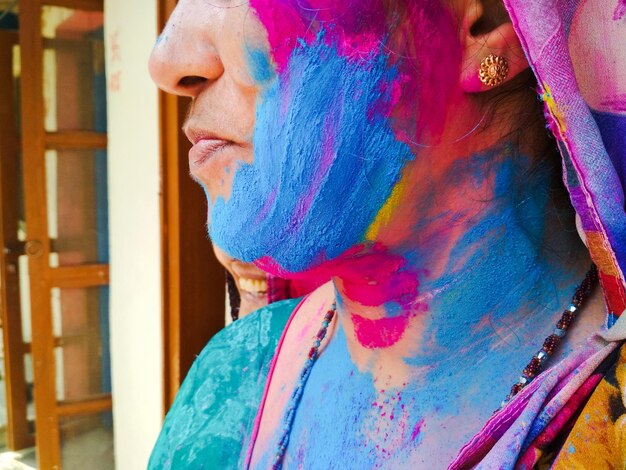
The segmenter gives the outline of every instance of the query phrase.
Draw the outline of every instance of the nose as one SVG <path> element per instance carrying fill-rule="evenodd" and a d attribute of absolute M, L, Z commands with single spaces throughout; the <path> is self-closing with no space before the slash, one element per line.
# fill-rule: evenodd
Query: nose
<path fill-rule="evenodd" d="M 185 9 L 187 1 L 179 2 L 154 47 L 149 60 L 149 72 L 154 82 L 163 90 L 169 93 L 195 98 L 206 85 L 218 79 L 224 73 L 224 67 L 215 44 L 212 40 L 210 18 L 204 15 L 195 15 Z"/>

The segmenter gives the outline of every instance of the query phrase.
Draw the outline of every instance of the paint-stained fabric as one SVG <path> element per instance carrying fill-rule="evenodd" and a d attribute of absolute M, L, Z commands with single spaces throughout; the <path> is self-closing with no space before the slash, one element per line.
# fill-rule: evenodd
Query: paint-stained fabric
<path fill-rule="evenodd" d="M 626 3 L 620 0 L 504 0 L 531 66 L 537 78 L 545 106 L 549 126 L 558 140 L 563 160 L 564 177 L 572 202 L 581 221 L 592 258 L 598 267 L 608 309 L 611 324 L 626 307 L 625 279 L 626 265 L 626 217 L 625 206 L 626 160 L 626 59 L 623 48 L 626 41 Z"/>
<path fill-rule="evenodd" d="M 166 418 L 148 466 L 150 470 L 179 469 L 211 469 L 219 461 L 219 468 L 229 469 L 241 467 L 241 454 L 247 441 L 262 394 L 269 366 L 281 334 L 298 300 L 289 300 L 270 305 L 233 323 L 219 333 L 211 340 L 198 357 L 187 375 Z"/>
<path fill-rule="evenodd" d="M 626 462 L 626 347 L 622 347 L 617 358 L 609 368 L 593 394 L 578 416 L 552 468 L 558 469 L 579 468 L 599 469 L 608 467 L 615 468 L 625 468 Z"/>
<path fill-rule="evenodd" d="M 626 347 L 623 342 L 626 337 L 626 318 L 621 318 L 616 325 L 620 333 L 608 341 L 599 334 L 591 338 L 586 346 L 537 377 L 529 386 L 505 407 L 489 419 L 482 430 L 464 447 L 449 468 L 512 469 L 528 470 L 542 468 L 553 468 L 557 469 L 576 468 L 594 469 L 623 468 L 626 463 L 626 407 Z"/>

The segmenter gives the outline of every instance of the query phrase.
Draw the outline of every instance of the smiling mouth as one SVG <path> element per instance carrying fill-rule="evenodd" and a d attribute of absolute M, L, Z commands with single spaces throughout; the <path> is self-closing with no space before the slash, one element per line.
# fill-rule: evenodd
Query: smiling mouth
<path fill-rule="evenodd" d="M 262 295 L 267 293 L 268 286 L 265 280 L 245 278 L 238 278 L 238 285 L 240 290 L 256 295 Z"/>
<path fill-rule="evenodd" d="M 191 167 L 201 167 L 213 157 L 226 148 L 234 144 L 233 142 L 217 138 L 204 138 L 198 140 L 189 151 L 189 159 Z"/>

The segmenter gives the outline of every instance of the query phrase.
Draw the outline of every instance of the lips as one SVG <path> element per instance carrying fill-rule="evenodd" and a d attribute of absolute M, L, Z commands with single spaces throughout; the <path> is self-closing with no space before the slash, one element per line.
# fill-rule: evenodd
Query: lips
<path fill-rule="evenodd" d="M 193 146 L 189 152 L 189 157 L 190 165 L 196 167 L 201 166 L 225 148 L 232 144 L 232 142 L 224 139 L 209 137 L 205 138 L 201 138 L 195 141 Z"/>
<path fill-rule="evenodd" d="M 188 165 L 190 174 L 194 180 L 201 184 L 211 202 L 215 202 L 216 198 L 221 197 L 227 200 L 230 196 L 234 174 L 239 167 L 240 163 L 253 163 L 253 157 L 252 144 L 250 140 L 240 138 L 235 129 L 226 129 L 224 123 L 218 125 L 211 119 L 206 118 L 206 122 L 200 122 L 199 117 L 191 117 L 182 128 L 192 146 L 188 154 Z"/>

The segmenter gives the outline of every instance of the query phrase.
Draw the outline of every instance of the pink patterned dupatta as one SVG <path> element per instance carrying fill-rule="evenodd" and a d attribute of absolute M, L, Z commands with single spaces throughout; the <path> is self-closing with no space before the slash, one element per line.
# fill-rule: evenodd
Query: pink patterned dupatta
<path fill-rule="evenodd" d="M 564 179 L 582 226 L 592 258 L 598 267 L 609 313 L 609 327 L 626 307 L 625 281 L 626 263 L 626 217 L 624 191 L 626 184 L 626 51 L 626 2 L 621 0 L 506 0 L 504 1 L 538 82 L 545 105 L 548 123 L 558 141 L 563 159 Z"/>

